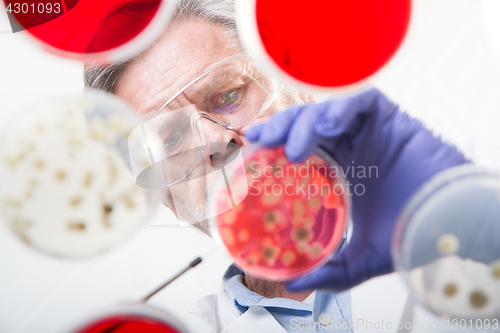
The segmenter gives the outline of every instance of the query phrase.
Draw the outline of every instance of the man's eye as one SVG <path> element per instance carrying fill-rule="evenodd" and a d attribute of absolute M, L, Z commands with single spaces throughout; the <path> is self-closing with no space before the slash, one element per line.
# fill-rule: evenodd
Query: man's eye
<path fill-rule="evenodd" d="M 168 148 L 176 146 L 179 142 L 181 138 L 179 134 L 175 133 L 169 135 L 164 142 L 166 147 Z"/>
<path fill-rule="evenodd" d="M 209 98 L 210 103 L 213 108 L 215 108 L 231 103 L 236 100 L 239 96 L 239 89 L 235 89 L 233 90 L 221 93 L 213 93 Z"/>

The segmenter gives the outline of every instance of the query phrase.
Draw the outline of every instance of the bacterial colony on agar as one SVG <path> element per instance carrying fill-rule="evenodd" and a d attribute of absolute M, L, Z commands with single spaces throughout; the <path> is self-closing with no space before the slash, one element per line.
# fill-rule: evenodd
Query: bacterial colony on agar
<path fill-rule="evenodd" d="M 146 191 L 137 186 L 130 167 L 129 150 L 132 146 L 128 140 L 129 134 L 140 122 L 126 104 L 108 94 L 96 93 L 81 97 L 58 100 L 32 107 L 14 119 L 3 131 L 0 148 L 0 196 L 1 218 L 21 241 L 38 250 L 58 257 L 79 258 L 92 256 L 113 248 L 135 233 L 156 203 L 157 195 Z"/>
<path fill-rule="evenodd" d="M 148 317 L 136 315 L 127 315 L 117 315 L 102 319 L 87 325 L 83 328 L 79 329 L 74 333 L 134 333 L 138 332 L 145 333 L 180 333 L 182 332 L 162 321 Z"/>
<path fill-rule="evenodd" d="M 216 228 L 216 233 L 238 267 L 255 276 L 271 280 L 288 280 L 303 274 L 324 263 L 339 247 L 342 242 L 349 214 L 349 200 L 343 182 L 331 164 L 316 153 L 302 163 L 294 164 L 288 161 L 284 153 L 284 148 L 265 148 L 259 147 L 244 155 L 244 166 L 227 166 L 224 171 L 225 176 L 214 181 L 214 188 L 210 201 L 211 205 L 222 207 L 226 205 L 225 194 L 229 187 L 233 197 L 238 197 L 238 191 L 249 191 L 245 198 L 231 209 L 224 212 L 211 219 L 211 226 Z"/>
<path fill-rule="evenodd" d="M 316 1 L 312 5 L 299 0 L 256 0 L 255 17 L 258 32 L 263 48 L 275 64 L 293 78 L 302 82 L 322 87 L 342 87 L 354 84 L 371 76 L 384 66 L 393 56 L 401 45 L 408 30 L 411 11 L 411 0 L 354 1 Z"/>
<path fill-rule="evenodd" d="M 428 184 L 408 205 L 409 209 L 402 215 L 396 228 L 393 250 L 393 255 L 396 268 L 401 273 L 414 297 L 426 307 L 435 313 L 453 318 L 470 319 L 488 319 L 497 318 L 500 314 L 500 243 L 500 228 L 495 217 L 500 214 L 500 185 L 496 174 L 468 166 L 448 170 L 446 174 Z"/>

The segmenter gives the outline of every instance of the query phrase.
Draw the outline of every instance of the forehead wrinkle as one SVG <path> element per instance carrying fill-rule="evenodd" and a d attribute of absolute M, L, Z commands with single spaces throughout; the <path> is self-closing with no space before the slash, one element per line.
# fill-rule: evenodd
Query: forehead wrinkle
<path fill-rule="evenodd" d="M 179 96 L 184 95 L 184 98 L 189 101 L 186 91 L 195 86 L 198 82 L 202 82 L 208 78 L 209 82 L 206 86 L 202 87 L 202 93 L 212 90 L 215 85 L 225 81 L 241 78 L 241 75 L 247 71 L 247 66 L 242 66 L 236 69 L 234 67 L 218 72 L 215 76 L 211 77 L 209 73 L 195 82 L 174 98 L 173 103 Z M 167 94 L 168 90 L 166 89 L 162 89 L 151 98 L 156 101 L 149 103 L 152 105 L 145 110 L 147 110 L 144 114 L 149 117 L 153 117 L 162 112 L 166 111 L 166 106 L 164 106 L 165 101 L 171 98 L 172 94 L 174 94 L 178 91 Z M 176 78 L 172 86 L 178 86 L 180 89 L 205 70 L 213 64 L 208 64 L 197 71 L 195 75 L 192 76 L 181 84 L 177 85 L 178 82 L 180 82 L 182 77 L 187 76 L 187 72 Z"/>
<path fill-rule="evenodd" d="M 160 113 L 160 112 L 164 110 L 163 105 L 166 100 L 173 94 L 173 89 L 169 89 L 165 87 L 161 84 L 158 84 L 159 90 L 147 99 L 149 103 L 145 104 L 147 106 L 143 109 L 146 111 L 142 113 L 148 117 L 153 117 Z M 184 77 L 190 72 L 187 71 L 176 77 L 169 87 L 182 87 L 185 83 Z M 184 82 L 180 85 L 179 82 Z"/>
<path fill-rule="evenodd" d="M 153 63 L 154 68 L 161 69 L 163 63 L 167 67 L 161 75 L 154 80 L 149 80 L 148 86 L 156 86 L 157 89 L 141 103 L 141 107 L 144 111 L 143 114 L 149 117 L 154 116 L 150 113 L 158 114 L 165 101 L 178 89 L 184 85 L 210 65 L 211 63 L 205 65 L 199 64 L 198 65 L 183 59 L 181 59 L 174 64 L 172 62 L 162 61 L 159 63 L 150 60 L 149 58 L 154 57 L 156 52 L 150 52 L 152 53 L 144 63 Z M 176 75 L 174 70 L 178 68 L 188 68 L 180 74 Z M 169 79 L 168 87 L 164 87 L 166 83 L 162 82 L 164 77 L 168 77 Z M 183 52 L 181 48 L 177 45 L 173 51 Z M 155 73 L 161 72 L 158 69 Z M 170 76 L 169 75 L 170 72 L 174 72 Z M 176 89 L 168 89 L 174 87 Z M 161 44 L 159 44 L 160 48 L 161 50 Z"/>
<path fill-rule="evenodd" d="M 211 64 L 236 52 L 227 45 L 227 37 L 224 29 L 202 20 L 182 20 L 170 26 L 153 46 L 129 66 L 129 76 L 126 72 L 122 77 L 123 89 L 119 89 L 118 93 L 136 107 L 142 115 L 148 114 L 158 109 L 162 103 L 186 82 Z M 120 79 L 117 86 L 120 88 Z"/>
<path fill-rule="evenodd" d="M 243 72 L 244 74 L 244 69 L 242 68 L 237 69 L 239 70 L 228 70 L 221 72 L 217 73 L 216 75 L 212 77 L 208 76 L 206 78 L 210 81 L 206 85 L 201 88 L 201 92 L 204 93 L 208 92 L 213 90 L 214 87 L 222 82 L 226 81 L 227 82 L 231 82 L 242 77 Z"/>
<path fill-rule="evenodd" d="M 163 81 L 166 81 L 165 77 L 170 81 L 169 86 L 175 86 L 183 75 L 176 74 L 174 70 L 175 66 L 172 62 L 162 61 L 158 62 L 151 59 L 151 57 L 147 57 L 147 59 L 144 59 L 143 66 L 147 66 L 150 65 L 150 72 L 157 73 L 153 78 L 149 76 L 147 81 L 142 80 L 143 82 L 148 84 L 143 89 L 148 90 L 140 104 L 140 109 L 143 110 L 142 114 L 146 115 L 151 111 L 157 109 L 160 102 L 168 92 Z"/>
<path fill-rule="evenodd" d="M 151 119 L 157 116 L 166 112 L 170 112 L 178 109 L 186 107 L 186 105 L 182 105 L 182 103 L 178 103 L 180 107 L 176 108 L 172 108 L 168 106 L 171 104 L 164 106 L 163 107 L 163 103 L 164 99 L 159 102 L 157 107 L 153 109 L 146 113 L 147 117 L 145 118 L 150 119 Z M 188 101 L 188 105 L 192 104 L 191 102 L 186 95 L 184 91 L 179 94 L 179 96 L 184 96 L 185 101 Z M 172 101 L 173 102 L 178 102 L 177 98 Z"/>

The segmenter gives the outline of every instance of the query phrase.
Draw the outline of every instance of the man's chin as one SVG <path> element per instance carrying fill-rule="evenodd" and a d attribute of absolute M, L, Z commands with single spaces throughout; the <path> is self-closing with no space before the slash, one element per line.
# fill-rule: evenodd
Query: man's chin
<path fill-rule="evenodd" d="M 208 175 L 203 179 L 205 183 L 203 193 L 197 193 L 197 197 L 198 196 L 202 197 L 198 200 L 191 200 L 194 198 L 185 198 L 188 200 L 184 200 L 178 197 L 174 197 L 173 200 L 177 217 L 181 220 L 186 221 L 204 233 L 210 236 L 209 227 L 209 223 L 207 219 L 208 197 L 209 189 L 213 181 L 213 175 Z"/>
<path fill-rule="evenodd" d="M 211 237 L 211 235 L 209 229 L 208 222 L 207 220 L 203 220 L 205 221 L 190 223 L 192 222 L 189 222 L 192 226 L 196 228 L 210 237 Z"/>
<path fill-rule="evenodd" d="M 205 203 L 201 203 L 196 205 L 186 203 L 185 201 L 180 200 L 176 200 L 176 210 L 178 219 L 187 222 L 191 225 L 195 227 L 204 233 L 210 236 L 208 221 L 206 217 L 206 204 L 206 200 L 204 200 Z"/>

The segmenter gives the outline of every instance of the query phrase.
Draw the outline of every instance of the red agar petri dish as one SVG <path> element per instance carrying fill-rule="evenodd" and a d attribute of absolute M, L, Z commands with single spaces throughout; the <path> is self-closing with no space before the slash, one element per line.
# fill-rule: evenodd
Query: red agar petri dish
<path fill-rule="evenodd" d="M 175 319 L 166 313 L 157 309 L 148 306 L 126 305 L 114 309 L 108 310 L 90 320 L 87 320 L 82 324 L 77 325 L 77 329 L 69 330 L 74 333 L 134 333 L 138 332 L 145 333 L 187 333 L 186 329 Z"/>
<path fill-rule="evenodd" d="M 254 147 L 244 154 L 244 165 L 228 165 L 224 171 L 225 176 L 216 178 L 209 199 L 210 210 L 223 212 L 210 219 L 211 233 L 221 242 L 238 267 L 254 276 L 270 280 L 288 280 L 299 276 L 321 265 L 333 255 L 342 243 L 349 216 L 350 202 L 344 181 L 340 174 L 338 165 L 322 151 L 318 151 L 302 163 L 296 164 L 289 162 L 285 156 L 283 147 L 273 148 Z M 240 202 L 227 210 L 227 191 L 234 199 L 247 191 L 246 197 Z"/>
<path fill-rule="evenodd" d="M 326 0 L 309 3 L 298 0 L 255 0 L 238 3 L 238 22 L 244 44 L 258 55 L 263 53 L 263 58 L 275 69 L 293 82 L 305 84 L 309 87 L 337 89 L 353 88 L 365 81 L 386 65 L 400 47 L 408 30 L 412 8 L 412 0 L 379 0 L 357 1 Z"/>
<path fill-rule="evenodd" d="M 13 32 L 27 31 L 30 35 L 39 40 L 47 51 L 63 57 L 92 62 L 109 62 L 127 59 L 144 49 L 154 41 L 165 27 L 177 1 L 173 0 L 75 0 L 28 1 L 22 2 L 10 0 L 6 0 L 5 4 Z"/>
<path fill-rule="evenodd" d="M 138 332 L 145 333 L 178 333 L 181 332 L 167 324 L 155 319 L 145 317 L 130 315 L 120 315 L 102 319 L 90 324 L 75 333 L 134 333 Z"/>

